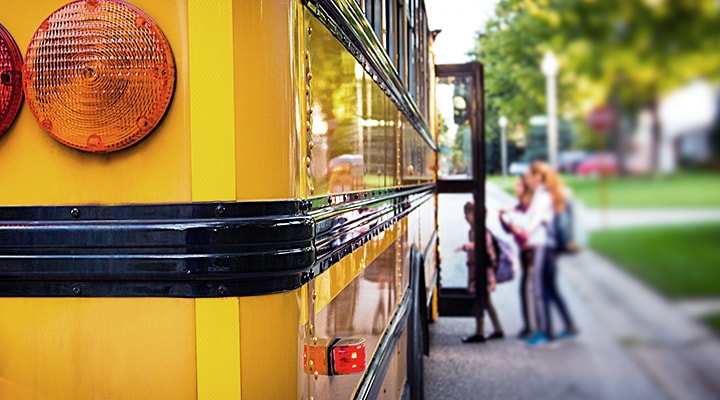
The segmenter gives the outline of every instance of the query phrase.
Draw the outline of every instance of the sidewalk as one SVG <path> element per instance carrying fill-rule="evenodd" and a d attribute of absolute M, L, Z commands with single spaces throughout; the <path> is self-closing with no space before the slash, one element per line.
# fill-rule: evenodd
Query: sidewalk
<path fill-rule="evenodd" d="M 577 338 L 531 349 L 513 337 L 521 327 L 517 290 L 518 280 L 502 285 L 493 297 L 508 337 L 504 340 L 478 344 L 462 344 L 459 338 L 474 331 L 474 320 L 470 318 L 441 318 L 431 325 L 431 356 L 425 359 L 426 399 L 706 399 L 720 399 L 720 340 L 682 311 L 606 260 L 590 251 L 560 258 L 560 287 L 581 330 Z M 562 329 L 556 316 L 555 330 Z"/>

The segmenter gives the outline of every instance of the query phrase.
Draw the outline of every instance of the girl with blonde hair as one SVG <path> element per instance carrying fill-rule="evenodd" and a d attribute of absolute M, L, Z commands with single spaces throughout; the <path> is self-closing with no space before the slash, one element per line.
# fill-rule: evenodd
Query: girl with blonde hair
<path fill-rule="evenodd" d="M 530 345 L 538 345 L 554 338 L 550 309 L 551 302 L 557 306 L 565 325 L 565 329 L 558 337 L 566 337 L 575 335 L 578 331 L 556 283 L 557 266 L 556 262 L 555 219 L 556 215 L 565 209 L 565 201 L 562 184 L 556 172 L 549 167 L 547 163 L 540 161 L 534 161 L 525 177 L 528 187 L 534 192 L 527 210 L 527 219 L 523 227 L 528 235 L 528 244 L 535 249 L 533 259 L 535 310 L 537 315 L 538 329 L 526 342 Z"/>

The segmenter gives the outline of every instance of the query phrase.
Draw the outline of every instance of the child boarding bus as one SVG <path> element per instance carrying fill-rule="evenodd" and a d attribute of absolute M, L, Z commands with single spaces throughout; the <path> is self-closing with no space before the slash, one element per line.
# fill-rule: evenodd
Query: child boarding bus
<path fill-rule="evenodd" d="M 207 0 L 77 0 L 6 1 L 0 12 L 0 305 L 0 399 L 263 399 L 420 398 L 422 394 L 422 355 L 426 348 L 426 322 L 432 312 L 436 274 L 435 143 L 433 138 L 431 42 L 423 0 Z"/>

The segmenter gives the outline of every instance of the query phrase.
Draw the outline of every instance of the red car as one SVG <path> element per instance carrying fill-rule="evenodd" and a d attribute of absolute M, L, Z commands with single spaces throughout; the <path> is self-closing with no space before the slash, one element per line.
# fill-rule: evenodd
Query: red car
<path fill-rule="evenodd" d="M 594 154 L 579 163 L 576 170 L 576 174 L 579 176 L 594 176 L 602 174 L 607 175 L 616 175 L 618 171 L 617 161 L 614 155 L 610 154 Z"/>

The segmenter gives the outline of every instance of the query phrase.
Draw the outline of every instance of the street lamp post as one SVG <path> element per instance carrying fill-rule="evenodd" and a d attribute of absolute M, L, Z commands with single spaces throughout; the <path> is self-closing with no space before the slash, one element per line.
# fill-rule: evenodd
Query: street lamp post
<path fill-rule="evenodd" d="M 541 65 L 541 69 L 546 78 L 547 110 L 547 134 L 548 156 L 548 162 L 552 168 L 557 168 L 557 163 L 558 134 L 557 125 L 557 98 L 556 89 L 557 83 L 556 79 L 559 68 L 559 64 L 557 59 L 552 51 L 547 51 L 544 56 Z"/>
<path fill-rule="evenodd" d="M 501 164 L 503 180 L 503 183 L 506 183 L 507 177 L 507 164 L 506 133 L 506 129 L 508 122 L 507 118 L 504 116 L 499 117 L 499 123 L 501 130 Z"/>

